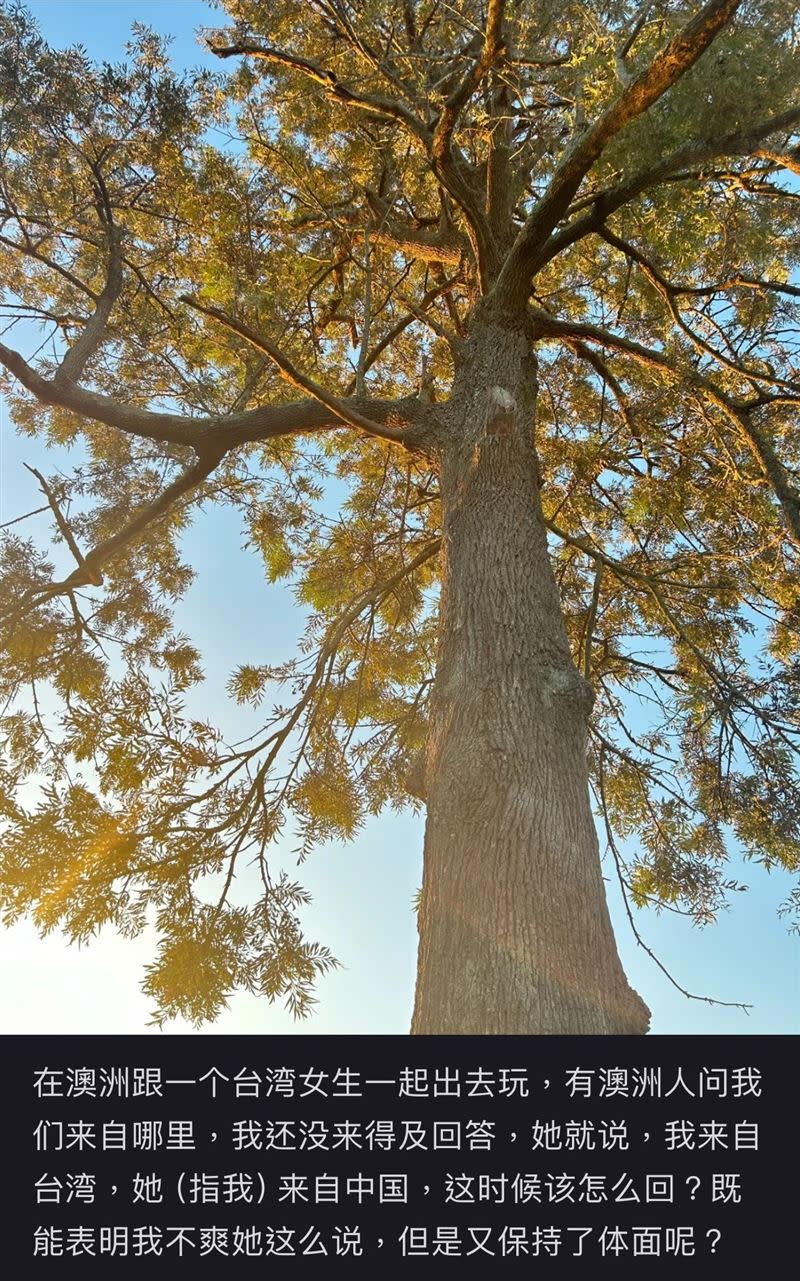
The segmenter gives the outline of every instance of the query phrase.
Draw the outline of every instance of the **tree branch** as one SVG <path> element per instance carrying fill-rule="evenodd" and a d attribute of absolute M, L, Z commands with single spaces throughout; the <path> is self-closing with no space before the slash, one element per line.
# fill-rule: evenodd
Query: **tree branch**
<path fill-rule="evenodd" d="M 60 508 L 54 493 L 42 474 L 35 468 L 26 463 L 22 464 L 36 477 L 54 515 L 58 526 L 68 546 L 80 569 L 86 569 L 86 561 L 80 550 L 70 527 Z M 89 581 L 98 586 L 102 585 L 102 577 L 98 575 L 92 576 L 89 570 Z"/>
<path fill-rule="evenodd" d="M 601 752 L 599 785 L 601 800 L 601 806 L 608 845 L 613 857 L 628 920 L 637 943 L 651 958 L 673 986 L 688 999 L 702 1002 L 714 1006 L 721 1006 L 741 1009 L 746 1015 L 753 1008 L 751 1003 L 725 1001 L 691 993 L 677 981 L 651 948 L 645 943 L 633 917 L 621 868 L 621 860 L 609 819 L 605 793 Z"/>
<path fill-rule="evenodd" d="M 427 312 L 424 307 L 418 306 L 403 294 L 398 292 L 398 298 L 409 310 L 415 318 L 427 326 L 438 336 L 445 340 L 454 356 L 458 354 L 463 345 L 462 341 L 458 335 Z"/>
<path fill-rule="evenodd" d="M 436 263 L 458 267 L 470 250 L 469 239 L 454 227 L 441 227 L 434 230 L 409 225 L 386 217 L 387 207 L 373 195 L 368 195 L 371 207 L 380 221 L 369 229 L 369 238 L 372 244 L 385 245 L 421 262 Z M 323 213 L 304 215 L 294 221 L 270 225 L 269 229 L 272 234 L 302 233 L 315 226 L 343 224 L 362 236 L 366 234 L 365 226 L 352 226 L 365 220 L 363 210 L 357 207 L 334 208 L 328 217 Z"/>
<path fill-rule="evenodd" d="M 591 210 L 569 223 L 546 241 L 532 259 L 534 273 L 567 247 L 599 227 L 611 214 L 650 188 L 672 180 L 687 169 L 692 177 L 699 177 L 697 170 L 709 161 L 723 156 L 758 155 L 761 142 L 777 133 L 790 130 L 800 122 L 800 105 L 744 129 L 710 139 L 698 139 L 683 146 L 654 165 L 640 171 L 624 181 L 590 198 Z"/>
<path fill-rule="evenodd" d="M 691 387 L 722 411 L 729 421 L 739 432 L 758 463 L 763 476 L 768 480 L 783 512 L 786 526 L 795 541 L 800 545 L 800 492 L 791 484 L 786 470 L 767 436 L 752 420 L 753 407 L 738 401 L 726 393 L 710 379 L 690 366 L 686 366 L 664 352 L 649 348 L 594 325 L 559 321 L 542 311 L 536 315 L 538 333 L 543 337 L 560 337 L 567 341 L 577 339 L 599 344 L 626 355 L 642 364 L 668 372 Z"/>
<path fill-rule="evenodd" d="M 407 256 L 426 263 L 437 263 L 456 268 L 462 263 L 470 248 L 468 239 L 455 228 L 444 228 L 433 231 L 409 227 L 393 222 L 381 226 L 370 232 L 370 239 L 375 243 L 389 246 Z"/>
<path fill-rule="evenodd" d="M 412 311 L 400 318 L 374 346 L 367 355 L 364 363 L 365 373 L 372 366 L 386 348 L 390 346 L 405 329 L 417 319 L 427 319 L 427 317 L 420 317 L 420 313 L 425 313 L 430 304 L 453 287 L 458 281 L 458 277 L 452 277 L 443 281 L 426 292 Z M 351 378 L 347 388 L 347 395 L 351 396 L 356 390 L 355 378 Z"/>
<path fill-rule="evenodd" d="M 792 297 L 800 298 L 800 287 L 788 283 L 764 279 L 741 274 L 737 274 L 715 284 L 703 286 L 671 285 L 672 292 L 677 295 L 707 296 L 737 288 L 743 288 L 752 289 L 758 292 L 773 291 Z"/>
<path fill-rule="evenodd" d="M 402 123 L 415 138 L 428 145 L 430 134 L 426 124 L 406 106 L 396 100 L 379 95 L 360 92 L 339 80 L 335 73 L 316 62 L 276 47 L 248 41 L 229 46 L 216 46 L 207 40 L 209 50 L 221 59 L 236 56 L 251 56 L 271 64 L 296 70 L 323 88 L 327 96 L 347 106 L 354 107 L 383 121 L 392 120 Z"/>
<path fill-rule="evenodd" d="M 788 151 L 783 152 L 770 149 L 759 149 L 754 153 L 759 157 L 764 158 L 775 164 L 788 169 L 793 173 L 800 176 L 800 147 L 796 147 Z"/>
<path fill-rule="evenodd" d="M 648 68 L 630 82 L 618 97 L 587 130 L 579 134 L 568 147 L 557 167 L 546 192 L 537 203 L 519 234 L 498 280 L 498 292 L 509 290 L 512 305 L 524 306 L 532 276 L 538 268 L 538 255 L 554 227 L 567 210 L 584 177 L 608 144 L 626 125 L 645 112 L 694 65 L 733 16 L 742 0 L 709 0 L 698 13 L 653 60 Z"/>
<path fill-rule="evenodd" d="M 583 642 L 583 673 L 585 680 L 589 683 L 591 676 L 591 650 L 596 622 L 604 567 L 602 561 L 597 560 L 595 564 L 595 572 L 591 598 L 584 631 Z"/>
<path fill-rule="evenodd" d="M 373 436 L 400 444 L 404 443 L 405 432 L 400 429 L 374 421 L 346 402 L 328 392 L 314 381 L 296 369 L 286 356 L 264 338 L 242 323 L 235 320 L 218 308 L 205 306 L 186 294 L 179 299 L 198 312 L 215 320 L 230 331 L 241 337 L 257 350 L 268 356 L 278 369 L 287 382 L 310 395 L 344 423 Z"/>
<path fill-rule="evenodd" d="M 453 132 L 461 111 L 480 85 L 483 79 L 502 53 L 502 31 L 504 0 L 489 0 L 484 38 L 480 55 L 446 99 L 440 112 L 433 134 L 431 146 L 431 154 L 436 164 L 445 169 L 450 155 Z"/>
<path fill-rule="evenodd" d="M 428 410 L 413 396 L 395 400 L 341 401 L 343 414 L 332 410 L 315 399 L 275 406 L 263 406 L 237 413 L 192 417 L 188 415 L 153 411 L 121 403 L 110 397 L 64 381 L 58 383 L 44 378 L 28 364 L 18 352 L 0 343 L 0 361 L 18 381 L 42 403 L 65 409 L 83 418 L 100 422 L 140 438 L 190 446 L 201 454 L 282 436 L 341 428 L 352 424 L 349 415 L 351 409 L 372 423 L 373 418 L 397 427 L 399 436 L 400 425 L 422 428 L 429 418 Z"/>
<path fill-rule="evenodd" d="M 605 242 L 620 252 L 630 261 L 635 263 L 663 301 L 675 325 L 687 337 L 697 350 L 749 380 L 779 387 L 800 395 L 800 384 L 758 370 L 740 363 L 714 347 L 694 331 L 682 315 L 675 296 L 683 292 L 666 279 L 653 262 L 637 248 L 614 234 L 606 226 L 600 226 L 596 232 Z"/>
<path fill-rule="evenodd" d="M 568 343 L 579 358 L 591 366 L 605 384 L 610 388 L 622 419 L 631 434 L 641 446 L 639 435 L 634 425 L 626 392 L 606 363 L 594 350 L 578 340 Z"/>
<path fill-rule="evenodd" d="M 97 300 L 95 309 L 75 343 L 68 349 L 54 377 L 54 381 L 78 382 L 87 363 L 101 344 L 112 309 L 121 291 L 123 279 L 122 272 L 122 229 L 110 222 L 107 229 L 109 256 L 106 283 Z"/>
<path fill-rule="evenodd" d="M 167 513 L 176 501 L 197 487 L 219 464 L 221 453 L 201 459 L 185 469 L 154 501 L 148 504 L 116 534 L 96 545 L 85 557 L 81 557 L 77 568 L 64 580 L 32 589 L 23 596 L 16 606 L 3 620 L 5 626 L 14 627 L 29 612 L 59 595 L 70 595 L 81 586 L 102 584 L 101 568 L 137 538 L 152 523 Z"/>
<path fill-rule="evenodd" d="M 505 0 L 489 0 L 485 28 L 479 56 L 461 79 L 451 88 L 453 76 L 446 77 L 446 98 L 440 110 L 429 145 L 432 168 L 442 184 L 466 217 L 482 286 L 485 290 L 500 270 L 500 257 L 496 235 L 484 208 L 485 196 L 481 189 L 478 170 L 468 162 L 461 151 L 453 146 L 453 135 L 461 113 L 490 70 L 504 53 L 502 34 Z"/>
<path fill-rule="evenodd" d="M 334 72 L 316 62 L 275 47 L 247 41 L 228 46 L 208 46 L 219 57 L 252 56 L 273 64 L 296 70 L 324 88 L 327 95 L 346 106 L 354 107 L 384 122 L 393 120 L 401 123 L 430 156 L 437 176 L 465 215 L 480 273 L 484 283 L 497 267 L 497 255 L 494 251 L 494 240 L 483 212 L 472 166 L 451 145 L 452 128 L 460 110 L 459 105 L 448 125 L 453 108 L 444 107 L 437 124 L 438 140 L 425 122 L 403 103 L 380 95 L 363 93 L 340 81 Z M 500 50 L 499 43 L 495 51 L 497 21 L 502 13 L 502 0 L 490 0 L 490 14 L 485 45 L 494 61 Z M 425 250 L 424 236 L 405 243 L 415 246 L 418 255 Z M 430 248 L 441 250 L 449 246 L 434 243 Z M 454 258 L 429 259 L 454 263 Z"/>
<path fill-rule="evenodd" d="M 98 295 L 73 273 L 56 261 L 47 257 L 31 243 L 21 243 L 0 233 L 0 243 L 12 249 L 41 263 L 57 273 L 71 285 L 91 299 L 96 305 L 98 301 Z M 6 211 L 0 210 L 0 216 L 4 215 Z"/>

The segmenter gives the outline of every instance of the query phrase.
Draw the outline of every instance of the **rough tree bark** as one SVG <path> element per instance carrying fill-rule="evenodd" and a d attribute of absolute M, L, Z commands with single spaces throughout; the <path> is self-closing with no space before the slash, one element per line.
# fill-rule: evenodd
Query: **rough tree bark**
<path fill-rule="evenodd" d="M 412 1033 L 644 1033 L 650 1013 L 624 976 L 608 915 L 588 786 L 586 738 L 593 693 L 572 660 L 547 546 L 540 504 L 534 431 L 537 387 L 533 334 L 485 312 L 476 316 L 445 412 L 440 445 L 443 534 L 440 636 L 425 779 L 427 810 L 423 886 L 419 916 L 420 945 Z"/>

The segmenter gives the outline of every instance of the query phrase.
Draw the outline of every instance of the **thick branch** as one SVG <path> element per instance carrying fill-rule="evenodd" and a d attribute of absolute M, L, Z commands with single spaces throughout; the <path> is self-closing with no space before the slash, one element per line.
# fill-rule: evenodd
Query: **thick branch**
<path fill-rule="evenodd" d="M 425 407 L 413 396 L 395 400 L 341 401 L 342 414 L 315 400 L 305 400 L 286 405 L 264 406 L 237 413 L 193 417 L 169 412 L 156 412 L 129 405 L 66 381 L 56 382 L 44 378 L 28 364 L 20 354 L 0 343 L 0 361 L 19 382 L 43 404 L 58 407 L 141 438 L 191 446 L 201 454 L 221 449 L 229 450 L 243 444 L 282 436 L 341 428 L 351 424 L 351 409 L 370 422 L 376 420 L 400 431 L 402 425 L 422 427 L 430 416 Z"/>
<path fill-rule="evenodd" d="M 751 289 L 758 292 L 776 292 L 792 297 L 800 298 L 800 287 L 788 283 L 754 277 L 741 274 L 737 274 L 715 284 L 702 286 L 672 285 L 672 292 L 676 295 L 709 296 L 717 293 L 739 288 Z"/>
<path fill-rule="evenodd" d="M 509 290 L 512 304 L 523 305 L 533 273 L 537 268 L 537 256 L 554 227 L 567 210 L 584 177 L 608 144 L 626 125 L 645 112 L 692 67 L 731 19 L 742 0 L 710 0 L 655 58 L 647 69 L 630 82 L 612 105 L 567 148 L 544 195 L 537 203 L 520 233 L 498 280 L 498 290 Z"/>
<path fill-rule="evenodd" d="M 284 235 L 296 232 L 301 234 L 314 227 L 341 225 L 348 228 L 348 240 L 353 234 L 362 237 L 368 234 L 371 243 L 388 246 L 401 252 L 406 256 L 427 263 L 438 263 L 458 267 L 470 250 L 469 240 L 457 228 L 445 226 L 433 230 L 412 225 L 389 216 L 389 204 L 379 199 L 375 193 L 366 192 L 370 206 L 378 221 L 376 225 L 368 225 L 363 208 L 349 204 L 344 207 L 335 207 L 329 212 L 304 214 L 290 222 L 271 224 L 268 229 L 273 234 Z"/>
<path fill-rule="evenodd" d="M 453 146 L 454 130 L 463 109 L 503 53 L 502 27 L 505 4 L 504 0 L 489 0 L 484 34 L 479 56 L 463 77 L 454 84 L 451 77 L 447 78 L 446 97 L 438 116 L 429 147 L 433 169 L 443 186 L 456 202 L 467 220 L 482 287 L 486 290 L 500 269 L 500 253 L 495 232 L 485 211 L 485 196 L 481 188 L 478 172 L 466 159 L 461 151 Z"/>
<path fill-rule="evenodd" d="M 216 307 L 207 307 L 188 296 L 184 296 L 180 299 L 197 311 L 215 320 L 229 330 L 241 337 L 257 350 L 268 356 L 278 369 L 287 382 L 310 395 L 343 422 L 370 435 L 398 443 L 403 443 L 405 432 L 389 425 L 373 421 L 351 405 L 328 392 L 314 381 L 296 369 L 285 355 L 264 338 L 245 325 L 235 320 Z"/>
<path fill-rule="evenodd" d="M 492 238 L 482 209 L 473 169 L 462 155 L 450 145 L 451 128 L 440 132 L 438 142 L 425 122 L 403 103 L 380 95 L 363 93 L 340 81 L 334 72 L 318 63 L 275 47 L 247 41 L 230 46 L 208 46 L 218 57 L 253 56 L 272 64 L 296 70 L 324 88 L 327 95 L 346 106 L 354 107 L 382 121 L 394 120 L 402 124 L 432 158 L 433 166 L 437 176 L 464 214 L 470 229 L 470 236 L 484 283 L 490 268 L 484 264 L 491 263 L 493 272 L 498 262 Z M 503 8 L 498 0 L 492 0 L 490 7 L 492 11 Z M 425 249 L 423 240 L 413 240 L 418 252 Z M 453 258 L 442 259 L 437 257 L 429 260 L 454 262 Z M 435 244 L 428 248 L 441 249 L 443 245 Z"/>
<path fill-rule="evenodd" d="M 469 241 L 455 228 L 443 228 L 432 231 L 410 227 L 394 222 L 379 227 L 369 233 L 371 239 L 377 244 L 387 245 L 416 260 L 428 263 L 438 263 L 452 267 L 459 267 L 469 250 Z"/>
<path fill-rule="evenodd" d="M 480 55 L 446 99 L 440 112 L 433 135 L 431 151 L 434 160 L 440 167 L 445 167 L 450 154 L 453 132 L 460 114 L 502 52 L 502 29 L 504 0 L 489 0 L 485 34 Z"/>
<path fill-rule="evenodd" d="M 56 381 L 65 380 L 75 382 L 79 380 L 89 360 L 102 343 L 111 311 L 122 289 L 122 230 L 114 224 L 109 224 L 107 229 L 109 256 L 106 284 L 98 297 L 95 309 L 75 343 L 68 349 L 55 376 Z"/>
<path fill-rule="evenodd" d="M 96 546 L 84 557 L 84 566 L 73 573 L 66 581 L 73 588 L 88 580 L 84 576 L 98 572 L 101 567 L 125 548 L 158 519 L 169 511 L 176 501 L 198 487 L 217 467 L 222 455 L 218 454 L 201 459 L 185 469 L 160 495 L 144 508 L 117 533 Z"/>
<path fill-rule="evenodd" d="M 796 147 L 784 152 L 769 149 L 759 149 L 755 154 L 781 167 L 789 169 L 793 173 L 800 176 L 800 147 Z"/>
<path fill-rule="evenodd" d="M 708 139 L 698 139 L 685 145 L 653 165 L 640 171 L 624 181 L 592 198 L 590 210 L 550 237 L 532 259 L 534 273 L 570 245 L 599 228 L 611 214 L 652 187 L 671 181 L 687 170 L 692 177 L 699 177 L 697 170 L 711 160 L 725 156 L 759 155 L 762 141 L 778 133 L 793 129 L 800 121 L 800 105 L 738 131 Z"/>

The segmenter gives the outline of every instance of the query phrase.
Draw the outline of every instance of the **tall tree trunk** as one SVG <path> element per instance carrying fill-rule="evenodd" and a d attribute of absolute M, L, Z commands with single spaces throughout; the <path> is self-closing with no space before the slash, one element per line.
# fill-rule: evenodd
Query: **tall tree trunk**
<path fill-rule="evenodd" d="M 540 505 L 535 444 L 536 366 L 529 334 L 478 318 L 456 377 L 442 449 L 443 565 L 440 643 L 426 769 L 427 822 L 419 922 L 420 940 L 413 1033 L 641 1033 L 647 1030 L 650 1012 L 627 982 L 618 957 L 606 903 L 588 787 L 586 739 L 592 692 L 572 661 L 548 553 Z"/>

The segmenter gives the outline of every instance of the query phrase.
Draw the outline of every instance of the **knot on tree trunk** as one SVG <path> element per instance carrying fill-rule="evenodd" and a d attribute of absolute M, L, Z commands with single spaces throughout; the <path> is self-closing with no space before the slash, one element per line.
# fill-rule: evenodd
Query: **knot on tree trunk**
<path fill-rule="evenodd" d="M 595 696 L 593 687 L 571 662 L 569 666 L 551 667 L 545 671 L 542 690 L 545 700 L 557 707 L 572 707 L 588 718 L 594 704 Z"/>
<path fill-rule="evenodd" d="M 424 802 L 427 802 L 426 773 L 426 750 L 421 750 L 412 759 L 403 781 L 404 790 L 410 795 Z"/>

